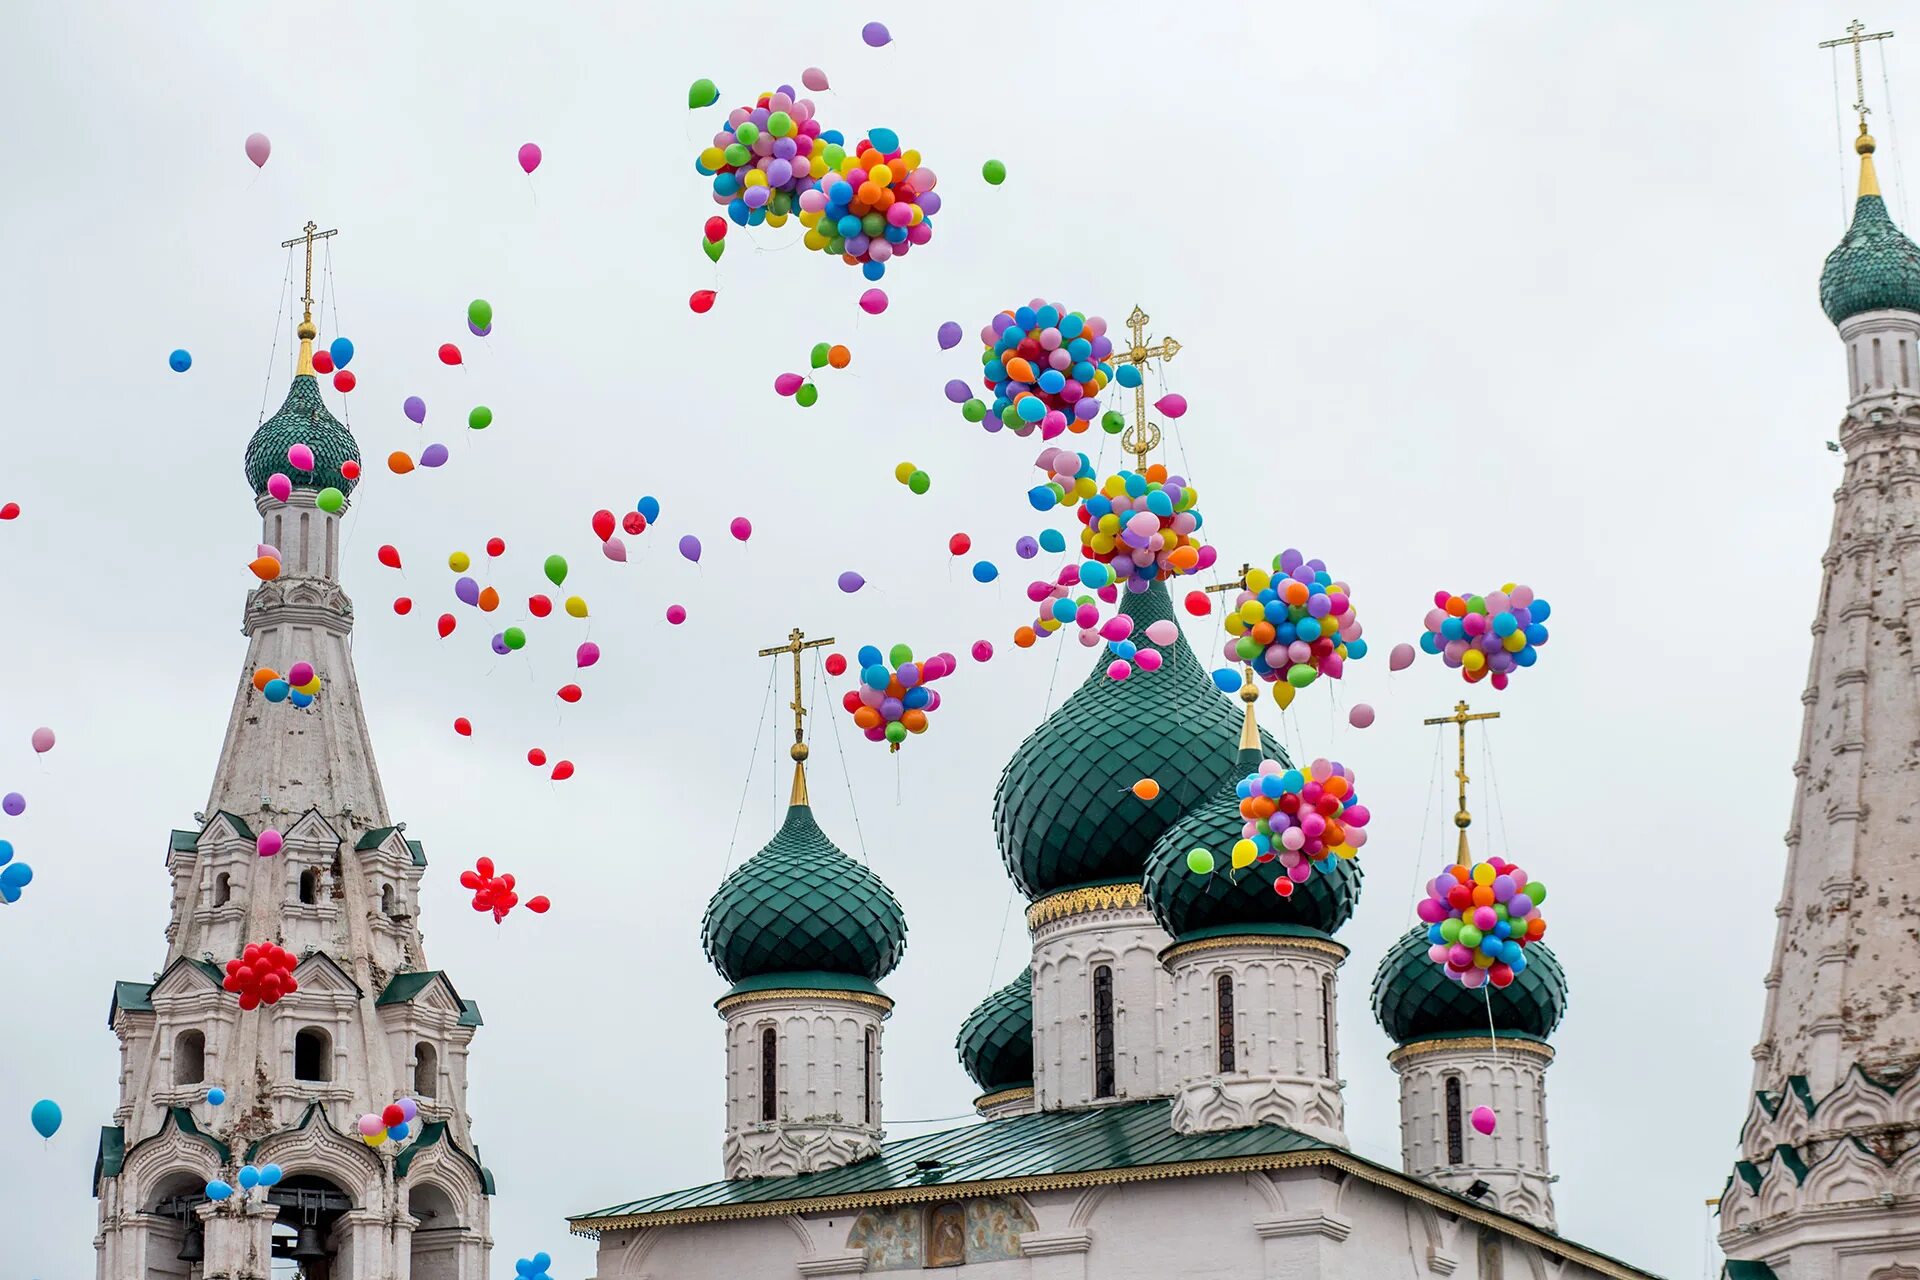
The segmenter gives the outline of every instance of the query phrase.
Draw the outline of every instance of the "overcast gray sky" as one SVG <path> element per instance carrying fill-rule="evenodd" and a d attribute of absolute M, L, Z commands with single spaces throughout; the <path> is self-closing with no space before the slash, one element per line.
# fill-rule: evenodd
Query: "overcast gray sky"
<path fill-rule="evenodd" d="M 1496 704 L 1498 796 L 1476 784 L 1477 836 L 1549 883 L 1553 941 L 1573 982 L 1549 1104 L 1564 1233 L 1672 1276 L 1693 1275 L 1744 1111 L 1780 877 L 1806 650 L 1838 461 L 1823 447 L 1844 405 L 1841 351 L 1814 292 L 1845 211 L 1827 39 L 1854 15 L 1837 3 L 1547 6 L 1511 3 L 996 6 L 857 4 L 370 6 L 30 4 L 0 41 L 0 115 L 13 122 L 0 198 L 0 340 L 7 399 L 0 493 L 26 513 L 1 529 L 0 784 L 31 803 L 5 830 L 40 873 L 22 904 L 0 916 L 0 1213 L 10 1275 L 76 1280 L 91 1273 L 93 1135 L 115 1105 L 111 981 L 149 976 L 164 957 L 166 832 L 203 805 L 244 643 L 237 631 L 256 529 L 240 458 L 261 406 L 287 238 L 308 218 L 336 227 L 337 323 L 359 348 L 348 411 L 368 459 L 444 440 L 451 464 L 397 480 L 376 468 L 350 514 L 344 581 L 359 606 L 358 665 L 391 807 L 428 846 L 427 953 L 487 1015 L 472 1060 L 474 1130 L 498 1179 L 495 1269 L 546 1248 L 563 1276 L 591 1272 L 562 1215 L 718 1176 L 723 1048 L 697 922 L 712 887 L 770 833 L 786 774 L 770 734 L 744 795 L 768 673 L 752 654 L 791 628 L 930 652 L 992 637 L 1000 656 L 951 677 L 932 731 L 889 758 L 820 701 L 814 794 L 826 828 L 888 879 L 911 921 L 887 1042 L 887 1111 L 897 1135 L 969 1108 L 951 1040 L 967 1009 L 1023 966 L 1025 940 L 991 836 L 990 793 L 1004 760 L 1043 714 L 1060 646 L 1016 652 L 1033 446 L 966 426 L 939 392 L 972 358 L 936 350 L 933 331 L 1042 294 L 1118 322 L 1137 301 L 1186 347 L 1165 378 L 1193 404 L 1176 438 L 1225 563 L 1300 546 L 1348 579 L 1377 652 L 1337 690 L 1381 717 L 1362 734 L 1312 688 L 1283 726 L 1291 744 L 1351 763 L 1376 817 L 1341 993 L 1349 1133 L 1360 1153 L 1397 1163 L 1396 1092 L 1366 988 L 1450 833 L 1430 728 L 1465 687 L 1431 660 L 1389 680 L 1384 649 L 1416 634 L 1430 592 L 1526 581 L 1557 605 L 1553 644 Z M 890 312 L 862 316 L 857 273 L 794 247 L 799 231 L 734 234 L 717 272 L 697 247 L 710 204 L 688 161 L 720 113 L 685 110 L 687 82 L 711 76 L 731 103 L 823 66 L 828 124 L 893 127 L 942 177 L 937 239 L 889 274 Z M 563 718 L 553 698 L 585 625 L 537 624 L 522 655 L 496 663 L 472 623 L 442 644 L 430 620 L 452 601 L 446 554 L 508 540 L 496 582 L 511 603 L 535 589 L 546 553 L 570 556 L 606 656 Z M 469 910 L 454 877 L 485 853 L 556 907 L 497 927 Z M 650 492 L 665 510 L 624 567 L 599 559 L 587 519 Z M 822 339 L 853 349 L 805 412 L 770 389 Z M 959 529 L 1005 569 L 982 588 L 944 551 Z M 1903 219 L 1898 119 L 1879 113 L 1884 184 Z M 36 1097 L 60 1100 L 67 1126 L 44 1151 L 25 1118 Z M 1897 106 L 1920 98 L 1906 39 L 1888 51 Z M 557 787 L 521 759 L 536 744 L 580 767 Z M 462 309 L 476 295 L 495 304 L 492 339 L 469 340 Z M 264 395 L 277 406 L 289 371 L 286 326 Z M 891 478 L 903 458 L 934 478 L 918 499 Z M 1063 652 L 1055 701 L 1089 665 L 1077 645 Z M 256 129 L 274 142 L 260 173 L 241 154 Z M 684 531 L 707 543 L 697 571 L 672 550 Z M 525 140 L 546 150 L 531 182 L 514 163 Z M 460 425 L 474 402 L 496 413 L 484 437 Z M 858 30 L 879 17 L 896 42 L 872 51 Z M 398 408 L 415 392 L 431 406 L 423 433 Z M 39 723 L 61 735 L 42 761 L 26 745 Z M 405 579 L 374 562 L 386 541 L 407 557 Z M 447 339 L 469 351 L 464 371 L 434 360 Z M 744 549 L 724 533 L 736 513 L 757 526 Z M 872 585 L 850 598 L 833 581 L 851 567 Z M 685 300 L 707 286 L 721 298 L 703 318 Z"/>

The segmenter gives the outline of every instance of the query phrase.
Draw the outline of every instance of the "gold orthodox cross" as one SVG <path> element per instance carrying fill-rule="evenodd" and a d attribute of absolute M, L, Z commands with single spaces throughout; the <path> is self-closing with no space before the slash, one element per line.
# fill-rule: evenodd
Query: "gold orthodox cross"
<path fill-rule="evenodd" d="M 804 651 L 833 644 L 833 636 L 807 642 L 802 631 L 797 627 L 791 630 L 786 644 L 759 650 L 756 656 L 771 657 L 783 654 L 791 654 L 793 667 L 793 700 L 789 705 L 794 714 L 794 743 L 788 752 L 797 765 L 790 804 L 798 805 L 808 804 L 804 771 L 804 763 L 809 753 L 805 742 L 804 717 L 807 713 L 802 695 L 801 655 Z"/>
<path fill-rule="evenodd" d="M 1465 729 L 1469 722 L 1501 718 L 1499 712 L 1469 714 L 1468 704 L 1463 700 L 1458 702 L 1452 715 L 1422 720 L 1424 725 L 1431 726 L 1454 724 L 1458 727 L 1457 810 L 1454 820 L 1459 832 L 1457 864 L 1466 867 L 1471 861 L 1468 844 L 1467 829 L 1472 822 L 1466 803 L 1466 789 L 1469 778 L 1466 770 Z"/>
<path fill-rule="evenodd" d="M 1136 471 L 1144 472 L 1148 454 L 1161 443 L 1162 433 L 1158 425 L 1147 421 L 1144 374 L 1145 366 L 1152 360 L 1169 361 L 1181 351 L 1181 344 L 1170 336 L 1151 346 L 1146 343 L 1146 326 L 1151 318 L 1136 305 L 1126 321 L 1131 334 L 1131 344 L 1124 350 L 1115 349 L 1110 358 L 1116 363 L 1132 365 L 1143 373 L 1142 383 L 1135 387 L 1135 421 L 1124 430 L 1121 440 L 1122 449 L 1134 455 Z"/>
<path fill-rule="evenodd" d="M 1856 18 L 1846 28 L 1848 35 L 1842 38 L 1821 42 L 1818 47 L 1824 49 L 1830 49 L 1845 45 L 1851 45 L 1856 85 L 1856 101 L 1853 108 L 1858 116 L 1862 134 L 1866 133 L 1867 129 L 1865 117 L 1870 113 L 1864 98 L 1864 80 L 1862 62 L 1862 44 L 1890 38 L 1895 34 L 1891 31 L 1866 34 L 1864 25 Z"/>
<path fill-rule="evenodd" d="M 283 242 L 281 247 L 288 248 L 305 243 L 305 280 L 303 292 L 303 323 L 310 324 L 312 308 L 313 243 L 317 239 L 325 240 L 338 234 L 337 228 L 319 232 L 316 224 L 310 220 L 304 226 L 302 236 Z"/>

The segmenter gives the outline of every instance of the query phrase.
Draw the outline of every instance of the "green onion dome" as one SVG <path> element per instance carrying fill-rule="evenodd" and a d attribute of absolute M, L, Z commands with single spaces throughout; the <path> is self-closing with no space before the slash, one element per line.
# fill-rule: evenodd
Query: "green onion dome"
<path fill-rule="evenodd" d="M 900 905 L 878 876 L 840 851 L 818 827 L 807 803 L 791 805 L 784 824 L 767 845 L 725 879 L 709 903 L 701 928 L 706 955 L 722 977 L 733 983 L 779 974 L 809 975 L 809 981 L 822 974 L 876 981 L 897 967 L 904 951 L 907 927 Z"/>
<path fill-rule="evenodd" d="M 1500 1033 L 1546 1040 L 1565 1014 L 1568 995 L 1566 977 L 1557 957 L 1543 943 L 1530 943 L 1525 950 L 1528 964 L 1505 989 L 1487 985 L 1473 991 L 1450 979 L 1430 958 L 1427 926 L 1419 924 L 1392 946 L 1377 972 L 1372 989 L 1372 1004 L 1377 1021 L 1395 1042 L 1402 1045 L 1423 1039 L 1475 1033 L 1486 1035 L 1491 1024 Z"/>
<path fill-rule="evenodd" d="M 995 795 L 995 827 L 1003 861 L 1018 887 L 1031 900 L 1074 886 L 1139 881 L 1155 842 L 1199 799 L 1235 777 L 1239 713 L 1220 695 L 1183 636 L 1162 648 L 1162 668 L 1117 681 L 1106 675 L 1112 652 L 1103 646 L 1091 672 L 1078 689 L 1020 745 L 1004 770 Z M 1158 580 L 1145 592 L 1123 594 L 1121 610 L 1134 620 L 1134 643 L 1146 645 L 1145 627 L 1175 615 L 1164 583 Z M 1143 778 L 1154 778 L 1162 788 L 1154 801 L 1136 799 L 1130 789 Z M 1286 759 L 1277 743 L 1262 737 L 1269 756 Z M 1070 643 L 1063 629 L 1053 642 Z"/>
<path fill-rule="evenodd" d="M 1033 1078 L 1032 1025 L 1032 974 L 1029 968 L 1007 985 L 986 998 L 968 1015 L 957 1036 L 956 1047 L 961 1065 L 984 1093 L 1030 1084 Z"/>
<path fill-rule="evenodd" d="M 1213 796 L 1178 820 L 1155 844 L 1145 872 L 1146 899 L 1160 925 L 1179 942 L 1204 930 L 1213 935 L 1233 928 L 1258 933 L 1282 925 L 1288 933 L 1304 928 L 1329 937 L 1352 917 L 1360 894 L 1363 872 L 1356 859 L 1329 858 L 1324 870 L 1317 866 L 1307 880 L 1296 883 L 1290 896 L 1281 896 L 1273 887 L 1276 875 L 1282 875 L 1277 862 L 1231 870 L 1231 849 L 1243 834 L 1237 782 L 1260 767 L 1260 752 L 1243 749 L 1229 778 Z M 1198 847 L 1211 852 L 1216 868 L 1207 875 L 1196 874 L 1188 865 L 1188 853 Z"/>
<path fill-rule="evenodd" d="M 1827 256 L 1820 278 L 1820 301 L 1827 316 L 1836 326 L 1853 315 L 1872 310 L 1893 309 L 1920 311 L 1920 250 L 1890 219 L 1872 167 L 1873 139 L 1865 134 L 1863 126 L 1855 147 L 1862 157 L 1861 183 L 1852 223 L 1838 246 Z"/>
<path fill-rule="evenodd" d="M 245 474 L 256 495 L 266 494 L 269 477 L 277 472 L 286 474 L 295 489 L 318 490 L 331 487 L 350 495 L 356 482 L 340 473 L 343 463 L 360 460 L 357 444 L 349 429 L 332 415 L 323 402 L 315 375 L 302 373 L 294 378 L 282 408 L 258 425 L 245 454 Z M 315 472 L 296 472 L 287 460 L 289 446 L 305 443 L 315 455 Z"/>

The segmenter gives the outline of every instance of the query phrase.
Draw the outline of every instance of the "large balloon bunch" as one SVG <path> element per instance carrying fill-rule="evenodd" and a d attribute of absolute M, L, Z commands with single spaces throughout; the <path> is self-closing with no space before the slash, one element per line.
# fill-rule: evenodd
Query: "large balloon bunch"
<path fill-rule="evenodd" d="M 520 902 L 512 873 L 497 874 L 493 859 L 483 856 L 477 859 L 474 868 L 460 873 L 461 886 L 473 891 L 472 908 L 479 912 L 492 912 L 497 924 Z M 527 910 L 543 915 L 550 907 L 550 899 L 537 895 L 526 902 Z"/>
<path fill-rule="evenodd" d="M 880 280 L 890 260 L 930 241 L 933 231 L 931 216 L 941 208 L 933 170 L 921 166 L 918 151 L 903 151 L 892 129 L 872 128 L 866 140 L 848 151 L 839 146 L 837 134 L 823 146 L 820 162 L 811 172 L 814 182 L 797 196 L 801 222 L 807 229 L 803 242 L 807 248 L 840 256 L 847 264 L 860 266 L 867 280 Z"/>
<path fill-rule="evenodd" d="M 1426 653 L 1441 655 L 1448 667 L 1458 669 L 1469 684 L 1491 677 L 1493 688 L 1505 689 L 1514 670 L 1535 665 L 1538 650 L 1550 637 L 1545 623 L 1552 611 L 1548 601 L 1537 597 L 1530 587 L 1509 583 L 1485 596 L 1457 596 L 1443 590 L 1434 594 L 1435 607 L 1425 616 L 1426 629 L 1419 642 Z"/>
<path fill-rule="evenodd" d="M 223 989 L 238 994 L 240 1009 L 248 1012 L 261 1004 L 274 1005 L 284 996 L 298 990 L 298 984 L 292 973 L 299 960 L 293 953 L 270 942 L 246 943 L 241 956 L 227 961 Z"/>
<path fill-rule="evenodd" d="M 548 1280 L 551 1258 L 548 1253 L 542 1251 L 536 1253 L 532 1259 L 517 1259 L 515 1264 L 517 1280 Z"/>
<path fill-rule="evenodd" d="M 842 697 L 842 705 L 870 741 L 887 741 L 895 751 L 908 735 L 926 731 L 929 714 L 939 708 L 940 693 L 928 686 L 935 680 L 957 669 L 957 659 L 950 653 L 939 653 L 923 662 L 915 662 L 910 646 L 896 643 L 884 656 L 877 646 L 865 645 L 858 652 L 860 683 Z"/>
<path fill-rule="evenodd" d="M 1081 582 L 1097 588 L 1113 580 L 1133 592 L 1144 592 L 1156 579 L 1204 570 L 1215 562 L 1215 548 L 1200 543 L 1197 535 L 1203 519 L 1197 507 L 1197 490 L 1178 475 L 1169 475 L 1163 465 L 1152 464 L 1141 474 L 1127 469 L 1107 478 L 1096 493 L 1080 502 L 1077 514 L 1083 526 Z"/>
<path fill-rule="evenodd" d="M 1028 500 L 1035 510 L 1046 513 L 1058 507 L 1069 507 L 1097 496 L 1097 485 L 1093 463 L 1087 455 L 1068 448 L 1048 445 L 1043 448 L 1034 463 L 1048 478 L 1028 491 Z"/>
<path fill-rule="evenodd" d="M 1283 872 L 1274 883 L 1276 893 L 1290 897 L 1296 884 L 1306 881 L 1316 867 L 1327 872 L 1334 858 L 1353 858 L 1365 844 L 1370 812 L 1359 800 L 1353 771 L 1338 763 L 1319 758 L 1303 769 L 1290 768 L 1269 758 L 1237 785 L 1243 828 L 1230 857 L 1236 871 L 1258 862 L 1279 861 Z"/>
<path fill-rule="evenodd" d="M 696 171 L 711 178 L 714 203 L 724 206 L 733 222 L 742 226 L 784 225 L 797 197 L 828 172 L 827 146 L 838 152 L 841 135 L 820 129 L 811 99 L 795 100 L 789 87 L 761 94 L 754 106 L 735 108 L 711 145 L 701 151 L 695 162 Z"/>
<path fill-rule="evenodd" d="M 1074 594 L 1073 588 L 1086 586 L 1088 569 L 1100 570 L 1101 566 L 1092 562 L 1064 565 L 1052 583 L 1040 579 L 1028 584 L 1027 595 L 1039 608 L 1034 624 L 1017 629 L 1013 640 L 1022 649 L 1071 625 L 1078 628 L 1078 639 L 1085 648 L 1105 643 L 1114 656 L 1105 670 L 1110 679 L 1125 680 L 1137 670 L 1154 672 L 1164 664 L 1162 649 L 1179 639 L 1179 626 L 1169 618 L 1152 622 L 1144 629 L 1144 645 L 1135 636 L 1135 619 L 1122 612 L 1103 618 L 1099 603 L 1114 604 L 1119 592 L 1112 578 L 1093 591 Z"/>
<path fill-rule="evenodd" d="M 1035 299 L 1028 305 L 999 313 L 981 332 L 985 386 L 994 394 L 989 413 L 975 400 L 962 405 L 967 420 L 982 421 L 989 432 L 1005 426 L 1023 437 L 1038 425 L 1045 440 L 1067 431 L 1083 432 L 1099 414 L 1098 396 L 1115 376 L 1109 360 L 1113 348 L 1104 319 L 1067 311 L 1063 305 Z"/>
<path fill-rule="evenodd" d="M 405 1097 L 389 1104 L 379 1113 L 366 1113 L 358 1118 L 357 1128 L 364 1142 L 371 1147 L 378 1147 L 389 1141 L 404 1141 L 410 1134 L 418 1113 L 417 1103 L 412 1098 Z"/>
<path fill-rule="evenodd" d="M 1523 948 L 1542 939 L 1547 925 L 1538 908 L 1547 896 L 1543 884 L 1529 880 L 1522 868 L 1497 856 L 1471 866 L 1449 865 L 1427 885 L 1428 894 L 1416 907 L 1419 918 L 1428 924 L 1429 956 L 1453 980 L 1473 989 L 1489 983 L 1503 989 L 1528 965 Z"/>
<path fill-rule="evenodd" d="M 1274 574 L 1258 569 L 1249 570 L 1246 586 L 1222 619 L 1230 639 L 1223 650 L 1228 663 L 1247 663 L 1260 678 L 1270 683 L 1283 680 L 1294 689 L 1306 687 L 1321 675 L 1340 679 L 1345 660 L 1363 658 L 1368 649 L 1346 584 L 1334 581 L 1321 560 L 1304 558 L 1298 550 L 1289 549 L 1274 559 Z"/>

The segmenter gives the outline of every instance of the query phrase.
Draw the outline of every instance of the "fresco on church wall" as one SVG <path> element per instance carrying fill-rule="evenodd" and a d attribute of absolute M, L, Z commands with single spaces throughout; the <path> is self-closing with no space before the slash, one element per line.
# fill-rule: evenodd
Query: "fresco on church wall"
<path fill-rule="evenodd" d="M 921 1230 L 924 1211 L 920 1206 L 899 1206 L 894 1208 L 863 1211 L 856 1220 L 846 1242 L 848 1249 L 862 1249 L 866 1258 L 866 1271 L 878 1271 L 917 1268 L 921 1265 L 922 1249 Z"/>
<path fill-rule="evenodd" d="M 1031 1216 L 1014 1201 L 996 1197 L 968 1201 L 966 1205 L 966 1238 L 965 1259 L 969 1262 L 991 1261 L 1021 1257 L 1020 1234 L 1037 1226 Z"/>
<path fill-rule="evenodd" d="M 967 1260 L 966 1208 L 956 1202 L 937 1206 L 930 1210 L 926 1239 L 926 1266 L 930 1268 L 963 1265 Z"/>
<path fill-rule="evenodd" d="M 1020 1233 L 1036 1228 L 1032 1216 L 1015 1201 L 997 1196 L 928 1206 L 905 1206 L 864 1211 L 856 1218 L 845 1244 L 864 1253 L 867 1272 L 957 1266 L 967 1263 L 996 1261 L 1021 1257 Z"/>

